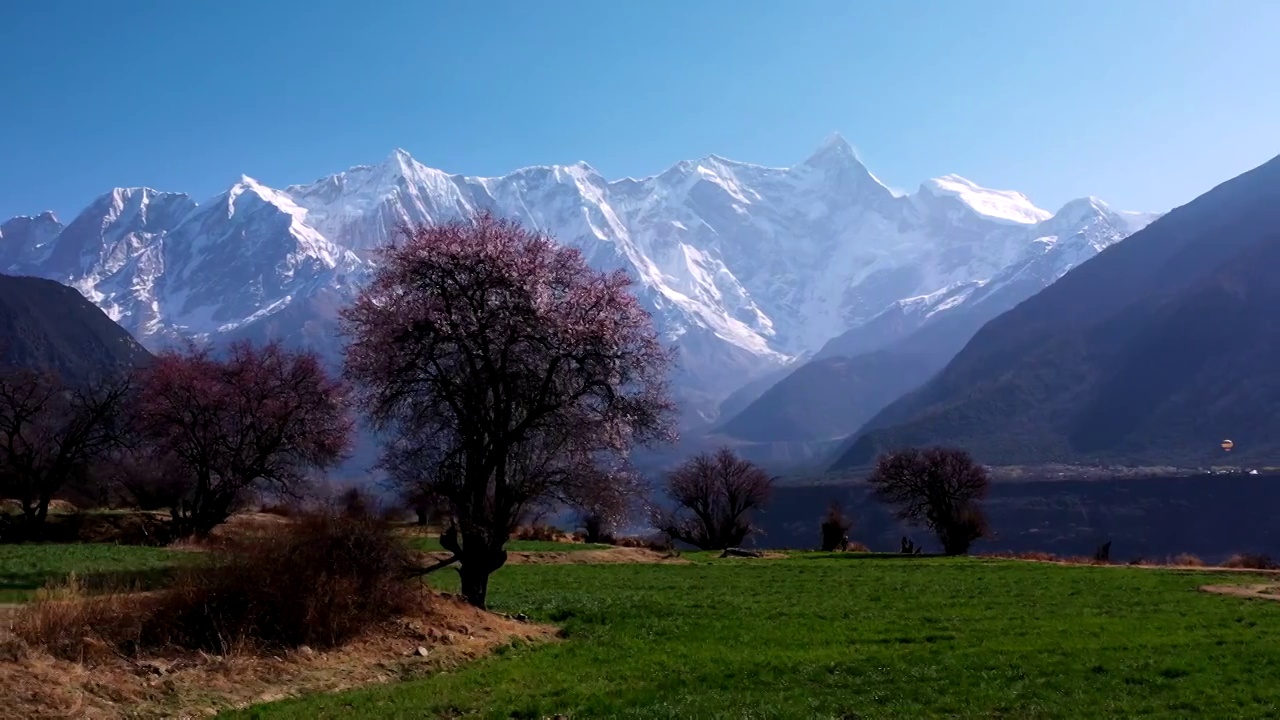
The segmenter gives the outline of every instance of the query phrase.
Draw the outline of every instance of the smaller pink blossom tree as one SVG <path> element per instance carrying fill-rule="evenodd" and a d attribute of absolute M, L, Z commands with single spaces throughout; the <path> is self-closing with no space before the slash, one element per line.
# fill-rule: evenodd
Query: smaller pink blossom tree
<path fill-rule="evenodd" d="M 571 491 L 586 494 L 585 485 L 610 486 L 618 478 L 597 468 L 620 461 L 633 445 L 670 438 L 673 407 L 665 389 L 671 354 L 660 343 L 650 317 L 631 292 L 625 272 L 601 273 L 589 267 L 580 253 L 516 223 L 484 214 L 439 225 L 403 228 L 400 241 L 383 252 L 378 273 L 343 318 L 349 337 L 345 369 L 372 424 L 388 438 L 382 463 L 391 476 L 445 502 L 455 528 L 444 537 L 455 556 L 425 571 L 460 561 L 461 592 L 473 605 L 485 606 L 489 575 L 506 562 L 505 543 L 524 513 L 547 502 L 567 500 Z"/>
<path fill-rule="evenodd" d="M 75 386 L 66 384 L 53 374 L 17 369 L 0 372 L 0 497 L 16 498 L 22 506 L 24 520 L 32 531 L 45 522 L 53 495 L 66 486 L 86 481 L 99 462 L 120 446 L 124 431 L 121 413 L 130 391 L 129 379 L 121 377 L 105 377 Z"/>
<path fill-rule="evenodd" d="M 895 508 L 897 519 L 933 529 L 948 556 L 966 554 L 973 542 L 989 535 L 989 528 L 980 504 L 990 488 L 990 479 L 986 468 L 975 461 L 968 452 L 958 448 L 931 447 L 927 448 L 906 448 L 881 454 L 867 480 L 876 498 Z"/>
<path fill-rule="evenodd" d="M 221 358 L 208 349 L 161 353 L 141 374 L 134 418 L 142 452 L 168 460 L 190 485 L 172 511 L 178 535 L 205 535 L 228 518 L 236 502 L 249 490 L 272 490 L 295 498 L 306 485 L 309 473 L 339 464 L 350 443 L 352 423 L 346 410 L 344 386 L 326 372 L 314 353 L 290 351 L 275 343 L 259 347 L 239 342 Z"/>
<path fill-rule="evenodd" d="M 767 504 L 772 493 L 774 478 L 758 465 L 739 457 L 727 446 L 713 453 L 705 452 L 691 458 L 668 473 L 664 489 L 675 505 L 670 509 L 656 508 L 653 513 L 652 522 L 655 528 L 672 538 L 705 550 L 720 550 L 739 546 L 755 529 L 750 521 L 751 513 Z"/>

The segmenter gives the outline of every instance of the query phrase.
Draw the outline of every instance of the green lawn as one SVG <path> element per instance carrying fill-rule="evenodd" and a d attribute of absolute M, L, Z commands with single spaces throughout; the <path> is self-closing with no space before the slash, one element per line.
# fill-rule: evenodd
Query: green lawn
<path fill-rule="evenodd" d="M 521 540 L 507 542 L 505 549 L 514 552 L 567 552 L 608 549 L 613 546 L 603 544 L 573 543 L 550 541 Z M 438 536 L 414 536 L 409 539 L 409 544 L 415 549 L 428 552 L 443 551 Z"/>
<path fill-rule="evenodd" d="M 102 584 L 128 584 L 149 585 L 162 577 L 169 567 L 192 557 L 192 553 L 181 553 L 161 548 L 104 544 L 31 544 L 0 545 L 0 603 L 25 602 L 38 589 L 51 581 L 60 581 L 73 572 L 91 586 Z"/>
<path fill-rule="evenodd" d="M 1280 710 L 1280 604 L 1196 592 L 1201 583 L 1250 582 L 1248 577 L 1118 568 L 1073 567 L 1006 561 L 805 554 L 779 560 L 715 560 L 699 555 L 695 565 L 523 565 L 506 567 L 495 576 L 491 593 L 495 608 L 563 626 L 565 642 L 510 649 L 452 672 L 423 680 L 261 706 L 227 717 L 282 718 L 566 717 L 573 718 L 916 718 L 920 717 L 1099 718 L 1143 716 L 1274 717 Z"/>

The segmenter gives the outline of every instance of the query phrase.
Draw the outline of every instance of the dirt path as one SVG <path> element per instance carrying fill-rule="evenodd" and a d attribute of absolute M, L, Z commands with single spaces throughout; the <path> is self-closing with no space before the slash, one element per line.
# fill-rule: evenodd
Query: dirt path
<path fill-rule="evenodd" d="M 1280 601 L 1280 585 L 1274 584 L 1255 584 L 1253 585 L 1210 585 L 1199 587 L 1201 591 L 1218 594 L 1249 598 L 1265 599 L 1275 601 Z"/>
<path fill-rule="evenodd" d="M 977 559 L 988 560 L 1025 562 L 1051 564 L 1065 566 L 1079 566 L 1103 568 L 1120 568 L 1158 570 L 1167 570 L 1202 573 L 1245 574 L 1280 577 L 1280 569 L 1269 569 L 1192 565 L 1150 564 L 1151 563 L 1133 564 L 1119 562 L 1103 563 L 1055 559 L 1054 560 L 1019 557 L 1004 557 L 992 555 L 976 555 Z"/>

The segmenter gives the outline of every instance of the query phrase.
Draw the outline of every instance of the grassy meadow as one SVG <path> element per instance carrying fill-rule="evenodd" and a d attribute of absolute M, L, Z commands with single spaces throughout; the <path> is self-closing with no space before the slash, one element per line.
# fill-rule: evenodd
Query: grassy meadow
<path fill-rule="evenodd" d="M 14 603 L 26 601 L 40 588 L 50 583 L 59 583 L 74 575 L 89 586 L 149 586 L 161 581 L 168 570 L 180 562 L 191 561 L 192 554 L 162 548 L 106 544 L 81 544 L 31 543 L 25 544 L 0 545 L 0 603 Z"/>
<path fill-rule="evenodd" d="M 1113 567 L 1065 566 L 1014 561 L 807 553 L 780 559 L 718 559 L 697 553 L 688 565 L 512 565 L 495 574 L 490 596 L 494 609 L 563 627 L 563 641 L 533 646 L 511 646 L 491 657 L 421 680 L 280 702 L 226 714 L 232 718 L 913 718 L 919 717 L 1096 718 L 1147 716 L 1260 717 L 1280 713 L 1280 604 L 1198 592 L 1202 584 L 1252 581 L 1249 576 Z M 450 590 L 457 576 L 444 571 L 433 582 Z"/>

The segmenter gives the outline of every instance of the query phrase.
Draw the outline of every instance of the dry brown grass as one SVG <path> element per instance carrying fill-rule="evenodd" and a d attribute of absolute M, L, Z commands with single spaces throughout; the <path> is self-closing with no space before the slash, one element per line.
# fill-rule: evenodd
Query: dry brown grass
<path fill-rule="evenodd" d="M 1038 551 L 1029 551 L 1015 552 L 1005 551 L 1003 552 L 979 554 L 978 557 L 996 559 L 1012 559 L 1043 562 L 1054 562 L 1058 561 L 1057 556 L 1051 553 Z"/>
<path fill-rule="evenodd" d="M 575 541 L 572 535 L 556 528 L 540 524 L 518 527 L 511 535 L 511 540 L 532 541 L 569 542 Z"/>
<path fill-rule="evenodd" d="M 1204 561 L 1196 555 L 1187 553 L 1181 553 L 1169 559 L 1168 564 L 1173 566 L 1186 567 L 1205 567 Z"/>
<path fill-rule="evenodd" d="M 4 698 L 3 716 L 18 718 L 145 718 L 210 716 L 221 710 L 314 692 L 333 692 L 357 686 L 410 679 L 453 668 L 509 643 L 547 641 L 555 636 L 554 628 L 519 622 L 472 608 L 456 598 L 422 591 L 404 617 L 377 624 L 341 646 L 325 652 L 305 647 L 290 651 L 264 655 L 243 652 L 219 655 L 173 649 L 126 655 L 107 650 L 74 660 L 56 656 L 41 646 L 21 640 L 0 626 L 0 698 Z M 88 620 L 99 610 L 82 611 L 61 605 L 57 611 Z M 138 597 L 97 598 L 98 602 L 130 604 L 140 602 Z M 63 596 L 58 602 L 78 602 L 73 597 Z M 41 612 L 54 612 L 48 604 Z"/>
<path fill-rule="evenodd" d="M 1222 564 L 1222 567 L 1233 568 L 1267 570 L 1273 570 L 1279 567 L 1269 556 L 1258 554 L 1237 554 L 1232 556 Z"/>
<path fill-rule="evenodd" d="M 42 589 L 29 604 L 18 608 L 10 614 L 9 631 L 15 638 L 28 645 L 37 647 L 52 655 L 77 662 L 97 662 L 121 654 L 125 647 L 136 644 L 143 631 L 144 622 L 154 609 L 156 602 L 155 593 L 132 593 L 122 589 L 92 596 L 73 574 L 64 585 Z"/>
<path fill-rule="evenodd" d="M 328 692 L 358 685 L 415 677 L 460 662 L 513 639 L 535 640 L 549 637 L 551 630 L 488 614 L 404 579 L 410 555 L 380 522 L 325 516 L 298 519 L 259 535 L 239 536 L 211 549 L 210 561 L 182 570 L 166 590 L 144 593 L 120 591 L 90 597 L 74 578 L 64 587 L 42 590 L 33 603 L 9 612 L 0 627 L 0 697 L 18 699 L 1 709 L 18 717 L 188 717 L 307 692 Z"/>
<path fill-rule="evenodd" d="M 164 591 L 143 594 L 116 592 L 90 598 L 74 582 L 59 591 L 45 592 L 19 614 L 12 628 L 17 637 L 58 657 L 79 662 L 109 652 L 127 656 L 173 647 L 219 654 L 272 651 L 307 645 L 317 648 L 335 647 L 375 625 L 403 614 L 412 603 L 415 590 L 404 574 L 412 559 L 406 547 L 376 521 L 320 516 L 304 519 L 255 542 L 241 540 L 216 550 L 208 560 L 181 568 Z"/>

